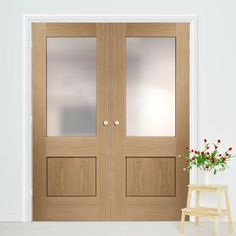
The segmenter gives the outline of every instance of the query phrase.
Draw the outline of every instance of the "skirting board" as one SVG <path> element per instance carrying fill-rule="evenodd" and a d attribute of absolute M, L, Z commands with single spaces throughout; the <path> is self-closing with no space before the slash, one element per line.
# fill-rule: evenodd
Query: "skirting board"
<path fill-rule="evenodd" d="M 22 212 L 0 212 L 0 222 L 22 222 Z"/>

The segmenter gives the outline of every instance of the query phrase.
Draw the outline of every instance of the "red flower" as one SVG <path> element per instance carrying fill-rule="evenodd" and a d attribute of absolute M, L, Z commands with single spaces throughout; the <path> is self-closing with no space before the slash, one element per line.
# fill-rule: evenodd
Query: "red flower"
<path fill-rule="evenodd" d="M 196 152 L 195 150 L 195 154 L 198 154 L 197 150 Z"/>
<path fill-rule="evenodd" d="M 216 142 L 220 143 L 222 141 L 220 139 Z"/>
<path fill-rule="evenodd" d="M 213 163 L 215 163 L 215 158 L 213 156 L 211 159 L 212 164 Z"/>
<path fill-rule="evenodd" d="M 191 151 L 192 152 L 194 152 L 193 148 Z"/>
<path fill-rule="evenodd" d="M 211 153 L 208 152 L 205 154 L 209 155 Z"/>
<path fill-rule="evenodd" d="M 192 158 L 193 162 L 195 159 L 196 158 Z"/>
<path fill-rule="evenodd" d="M 204 155 L 204 151 L 203 152 L 202 150 L 201 155 Z"/>
<path fill-rule="evenodd" d="M 229 156 L 228 152 L 227 154 L 226 152 L 226 156 Z"/>
<path fill-rule="evenodd" d="M 222 162 L 223 162 L 227 159 L 225 158 L 226 157 L 222 158 Z"/>
<path fill-rule="evenodd" d="M 206 160 L 209 160 L 208 156 L 207 158 L 206 156 Z"/>
<path fill-rule="evenodd" d="M 219 147 L 215 145 L 214 146 L 216 150 L 217 148 Z"/>
<path fill-rule="evenodd" d="M 204 139 L 204 142 L 207 142 L 207 139 Z"/>
<path fill-rule="evenodd" d="M 232 147 L 230 147 L 229 150 L 230 152 L 232 149 Z"/>

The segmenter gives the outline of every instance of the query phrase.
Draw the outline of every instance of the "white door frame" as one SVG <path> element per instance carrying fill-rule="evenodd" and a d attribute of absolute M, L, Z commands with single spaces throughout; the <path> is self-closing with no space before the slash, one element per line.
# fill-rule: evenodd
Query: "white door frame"
<path fill-rule="evenodd" d="M 22 221 L 27 222 L 32 221 L 32 164 L 32 70 L 31 66 L 32 60 L 31 47 L 32 49 L 31 27 L 32 23 L 36 22 L 40 23 L 47 22 L 71 22 L 75 23 L 88 22 L 141 22 L 139 23 L 148 22 L 159 22 L 161 23 L 174 22 L 178 23 L 183 22 L 190 23 L 190 99 L 190 145 L 193 149 L 198 147 L 197 138 L 197 122 L 198 118 L 197 111 L 197 87 L 198 65 L 198 16 L 196 15 L 23 15 L 23 94 L 23 138 L 22 136 L 23 142 L 23 181 L 22 185 L 24 189 L 23 192 L 23 210 Z M 198 174 L 196 169 L 190 172 L 190 183 L 193 184 L 198 182 Z"/>

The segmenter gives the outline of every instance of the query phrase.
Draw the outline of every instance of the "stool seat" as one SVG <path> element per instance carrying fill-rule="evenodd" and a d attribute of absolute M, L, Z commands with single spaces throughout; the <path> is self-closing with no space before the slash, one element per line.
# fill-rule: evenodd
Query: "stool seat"
<path fill-rule="evenodd" d="M 216 192 L 217 190 L 220 191 L 224 191 L 228 189 L 228 185 L 188 185 L 188 188 L 191 188 L 189 189 L 205 192 L 203 191 L 208 192 Z"/>
<path fill-rule="evenodd" d="M 194 208 L 186 208 L 182 209 L 182 213 L 183 211 L 186 215 L 195 216 L 200 216 L 204 217 L 211 216 L 224 216 L 228 214 L 226 209 L 221 209 L 219 212 L 218 209 L 214 208 L 200 207 L 196 207 Z"/>

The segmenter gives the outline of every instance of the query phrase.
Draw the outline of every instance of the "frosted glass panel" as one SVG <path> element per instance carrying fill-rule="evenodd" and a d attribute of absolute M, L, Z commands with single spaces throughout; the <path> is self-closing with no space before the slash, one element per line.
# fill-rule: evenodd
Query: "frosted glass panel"
<path fill-rule="evenodd" d="M 47 41 L 47 132 L 48 136 L 96 136 L 96 38 L 48 38 Z"/>
<path fill-rule="evenodd" d="M 126 95 L 126 130 L 128 136 L 175 136 L 175 38 L 127 38 L 127 73 L 126 78 L 127 82 Z"/>

